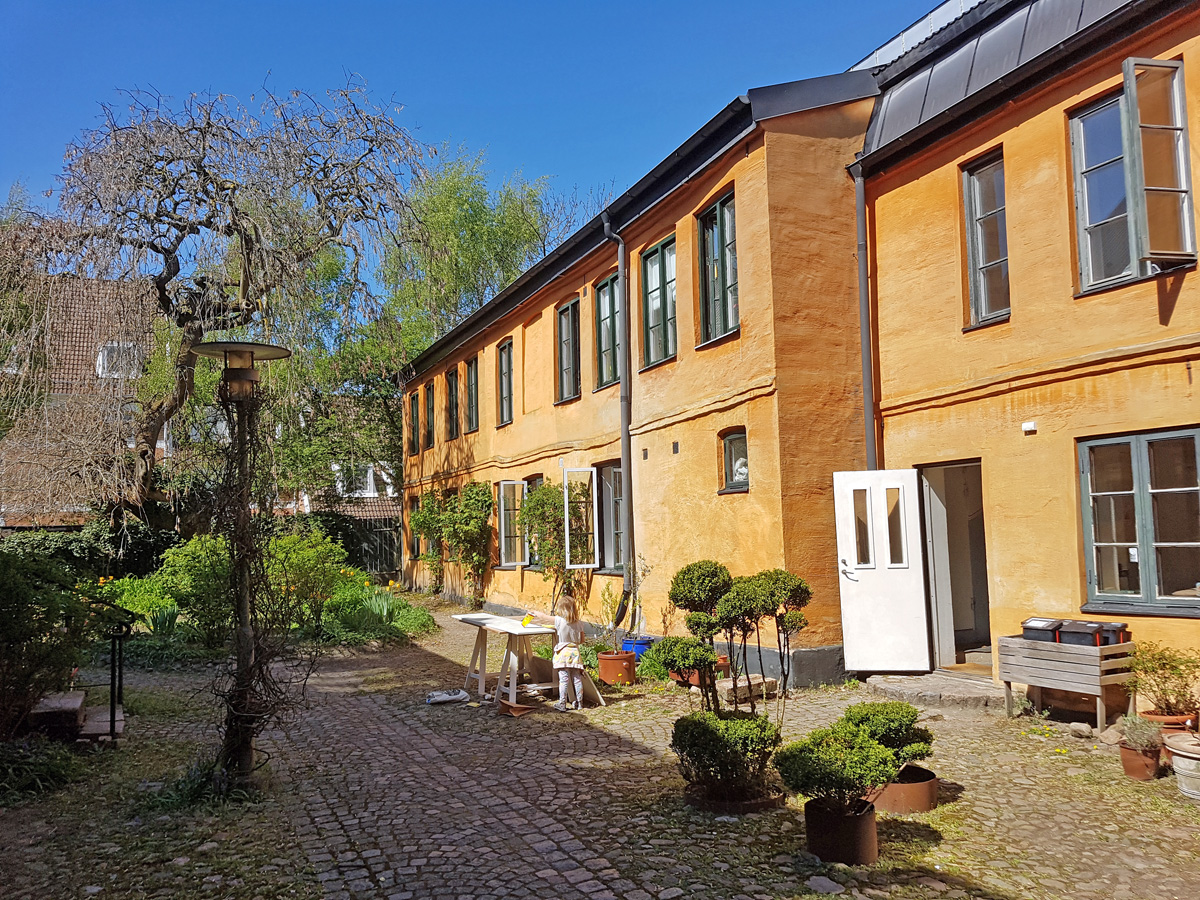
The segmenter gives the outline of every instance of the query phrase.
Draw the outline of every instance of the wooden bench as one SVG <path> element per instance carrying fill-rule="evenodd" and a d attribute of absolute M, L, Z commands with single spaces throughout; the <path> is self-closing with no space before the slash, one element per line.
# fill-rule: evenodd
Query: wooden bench
<path fill-rule="evenodd" d="M 1104 687 L 1128 683 L 1134 676 L 1129 670 L 1130 655 L 1136 645 L 1132 642 L 1103 646 L 1085 646 L 1036 641 L 1014 636 L 999 638 L 999 675 L 1005 686 L 1006 711 L 1012 716 L 1013 706 L 1011 684 L 1015 682 L 1027 685 L 1035 708 L 1040 712 L 1042 707 L 1041 688 L 1049 688 L 1096 696 L 1097 729 L 1104 729 L 1107 724 L 1107 709 L 1104 697 Z M 1130 690 L 1129 703 L 1130 714 L 1136 709 L 1134 693 Z"/>

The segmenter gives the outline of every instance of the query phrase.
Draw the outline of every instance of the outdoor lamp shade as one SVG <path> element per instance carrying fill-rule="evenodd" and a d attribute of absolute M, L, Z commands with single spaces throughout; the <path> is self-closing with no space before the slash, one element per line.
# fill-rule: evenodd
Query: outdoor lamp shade
<path fill-rule="evenodd" d="M 255 365 L 256 361 L 288 358 L 292 355 L 290 350 L 274 345 L 251 342 L 225 341 L 213 341 L 195 345 L 192 349 L 198 356 L 223 360 L 225 367 L 222 373 L 221 391 L 222 399 L 235 401 L 252 399 L 260 377 Z"/>

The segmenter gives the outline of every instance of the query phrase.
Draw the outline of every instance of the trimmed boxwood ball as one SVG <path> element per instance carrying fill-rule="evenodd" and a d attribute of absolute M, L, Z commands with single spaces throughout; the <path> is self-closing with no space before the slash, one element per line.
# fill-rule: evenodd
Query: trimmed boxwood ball
<path fill-rule="evenodd" d="M 686 676 L 689 673 L 715 669 L 717 662 L 716 653 L 709 645 L 696 638 L 672 636 L 657 642 L 648 653 L 653 652 L 656 658 L 668 672 L 673 671 Z"/>
<path fill-rule="evenodd" d="M 866 730 L 842 720 L 827 728 L 815 730 L 804 739 L 786 745 L 775 754 L 774 764 L 787 788 L 791 791 L 822 802 L 828 806 L 848 809 L 868 792 L 891 782 L 898 774 L 899 764 L 894 753 L 874 739 Z"/>
<path fill-rule="evenodd" d="M 720 599 L 729 591 L 732 581 L 729 571 L 723 564 L 710 560 L 703 560 L 686 565 L 676 572 L 669 589 L 669 598 L 674 605 L 690 612 L 704 612 L 711 615 Z"/>
<path fill-rule="evenodd" d="M 893 751 L 899 764 L 924 759 L 931 755 L 933 735 L 926 729 L 915 724 L 920 712 L 910 704 L 900 701 L 860 702 L 847 708 L 843 717 L 845 721 L 863 729 L 882 745 Z"/>
<path fill-rule="evenodd" d="M 675 721 L 671 749 L 678 755 L 683 778 L 698 788 L 707 800 L 752 800 L 767 793 L 767 771 L 771 756 L 782 740 L 778 728 L 766 715 L 754 715 L 744 712 L 695 712 Z"/>

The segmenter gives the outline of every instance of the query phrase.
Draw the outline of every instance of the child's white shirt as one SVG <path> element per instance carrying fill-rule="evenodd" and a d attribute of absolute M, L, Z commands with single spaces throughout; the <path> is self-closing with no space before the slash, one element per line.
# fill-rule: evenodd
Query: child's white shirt
<path fill-rule="evenodd" d="M 583 639 L 583 627 L 580 621 L 570 622 L 562 616 L 555 615 L 554 624 L 557 636 L 557 642 L 554 649 L 558 651 L 568 644 L 581 644 Z"/>

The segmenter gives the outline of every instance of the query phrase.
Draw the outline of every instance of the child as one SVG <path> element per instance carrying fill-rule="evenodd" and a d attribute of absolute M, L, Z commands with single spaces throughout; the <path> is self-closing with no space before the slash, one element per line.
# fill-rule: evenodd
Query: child
<path fill-rule="evenodd" d="M 558 671 L 559 685 L 559 699 L 553 709 L 565 712 L 568 708 L 568 679 L 573 676 L 575 701 L 571 708 L 582 709 L 583 684 L 582 679 L 583 668 L 579 648 L 584 633 L 582 624 L 579 620 L 579 605 L 569 588 L 564 591 L 558 605 L 560 614 L 554 617 L 554 627 L 558 636 L 554 647 L 553 666 Z"/>

